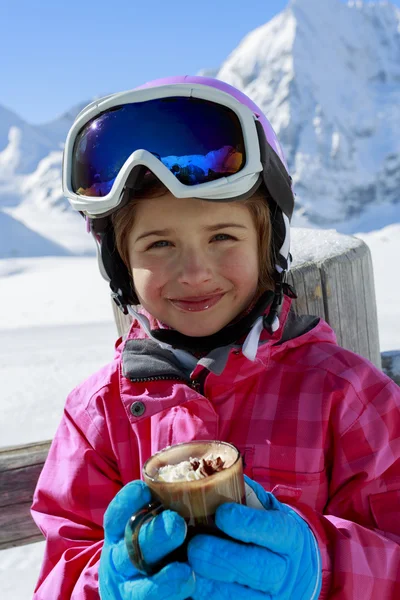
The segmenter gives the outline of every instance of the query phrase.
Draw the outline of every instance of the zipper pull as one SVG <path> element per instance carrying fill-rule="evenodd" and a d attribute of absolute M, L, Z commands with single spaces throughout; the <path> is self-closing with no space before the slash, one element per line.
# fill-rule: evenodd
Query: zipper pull
<path fill-rule="evenodd" d="M 196 391 L 202 395 L 204 396 L 204 389 L 205 381 L 209 373 L 209 371 L 205 368 L 203 368 L 200 372 L 196 378 L 191 378 L 191 387 Z"/>
<path fill-rule="evenodd" d="M 196 380 L 191 380 L 191 386 L 196 392 L 201 393 L 201 385 L 202 385 L 200 381 Z"/>

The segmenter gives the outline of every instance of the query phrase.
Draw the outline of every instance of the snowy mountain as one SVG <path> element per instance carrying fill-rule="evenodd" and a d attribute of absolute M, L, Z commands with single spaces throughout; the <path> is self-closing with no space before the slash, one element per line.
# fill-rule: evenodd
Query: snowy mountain
<path fill-rule="evenodd" d="M 61 181 L 62 150 L 66 136 L 76 116 L 88 102 L 84 102 L 51 122 L 38 126 L 30 126 L 11 111 L 0 106 L 0 229 L 2 236 L 0 247 L 0 257 L 82 254 L 94 254 L 95 250 L 92 239 L 86 234 L 81 217 L 71 209 L 67 201 L 62 194 Z"/>
<path fill-rule="evenodd" d="M 239 87 L 254 99 L 269 117 L 284 147 L 290 169 L 293 174 L 299 210 L 313 225 L 325 227 L 335 226 L 339 231 L 350 233 L 362 229 L 377 229 L 377 219 L 381 228 L 400 217 L 400 10 L 387 2 L 374 3 L 350 2 L 346 5 L 336 0 L 291 0 L 286 9 L 267 24 L 250 33 L 232 53 L 217 72 L 217 77 Z M 367 211 L 369 215 L 369 226 L 362 215 Z"/>
<path fill-rule="evenodd" d="M 240 88 L 255 100 L 269 117 L 283 145 L 297 194 L 297 209 L 293 225 L 334 228 L 343 233 L 367 232 L 400 220 L 400 11 L 388 2 L 364 3 L 360 0 L 344 4 L 337 0 L 291 0 L 284 11 L 267 23 L 248 34 L 219 68 L 203 70 L 202 74 L 213 75 Z M 94 252 L 92 241 L 62 195 L 60 178 L 62 148 L 68 129 L 85 102 L 54 121 L 40 126 L 29 125 L 12 112 L 0 106 L 0 209 L 38 234 L 74 253 Z M 30 247 L 22 242 L 12 244 L 23 255 L 30 255 Z M 13 252 L 3 244 L 0 248 L 0 257 L 10 256 Z"/>

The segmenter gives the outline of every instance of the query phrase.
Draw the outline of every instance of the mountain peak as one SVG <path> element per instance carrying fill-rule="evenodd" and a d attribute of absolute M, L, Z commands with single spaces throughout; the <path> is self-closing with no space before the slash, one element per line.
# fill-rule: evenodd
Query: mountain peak
<path fill-rule="evenodd" d="M 400 12 L 389 3 L 350 2 L 346 5 L 338 0 L 290 0 L 288 7 L 269 22 L 248 34 L 226 60 L 217 77 L 239 87 L 257 103 L 271 121 L 283 146 L 297 194 L 297 205 L 311 222 L 317 225 L 341 227 L 352 218 L 354 227 L 368 207 L 377 203 L 400 207 L 400 194 L 387 191 L 399 189 L 396 175 L 391 166 L 400 160 L 400 141 L 396 133 L 400 126 Z"/>

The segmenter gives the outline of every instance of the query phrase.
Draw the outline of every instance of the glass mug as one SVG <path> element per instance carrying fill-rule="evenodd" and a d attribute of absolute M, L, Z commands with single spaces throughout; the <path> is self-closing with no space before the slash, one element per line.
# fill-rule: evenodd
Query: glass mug
<path fill-rule="evenodd" d="M 133 564 L 139 571 L 150 575 L 155 573 L 170 562 L 187 560 L 187 544 L 196 533 L 208 533 L 229 539 L 215 524 L 214 517 L 217 507 L 226 502 L 245 504 L 245 491 L 242 458 L 238 448 L 226 442 L 205 440 L 183 443 L 168 447 L 158 452 L 146 461 L 143 467 L 143 478 L 150 489 L 154 499 L 151 503 L 132 515 L 125 528 L 125 541 L 129 556 Z M 155 565 L 150 565 L 145 562 L 138 542 L 140 527 L 165 509 L 174 510 L 184 518 L 187 524 L 187 535 L 183 544 Z M 183 461 L 206 458 L 211 454 L 215 457 L 220 457 L 224 462 L 224 469 L 196 480 L 178 480 L 170 482 L 163 481 L 157 478 L 160 467 L 177 464 Z"/>

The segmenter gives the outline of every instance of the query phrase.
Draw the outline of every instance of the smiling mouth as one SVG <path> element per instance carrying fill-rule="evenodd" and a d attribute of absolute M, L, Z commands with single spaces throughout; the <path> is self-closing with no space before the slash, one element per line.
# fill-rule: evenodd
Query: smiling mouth
<path fill-rule="evenodd" d="M 180 299 L 169 299 L 170 302 L 177 308 L 184 311 L 193 312 L 204 311 L 211 308 L 217 304 L 222 298 L 225 294 L 225 292 L 221 292 L 221 293 L 210 296 L 205 296 L 188 298 Z"/>

